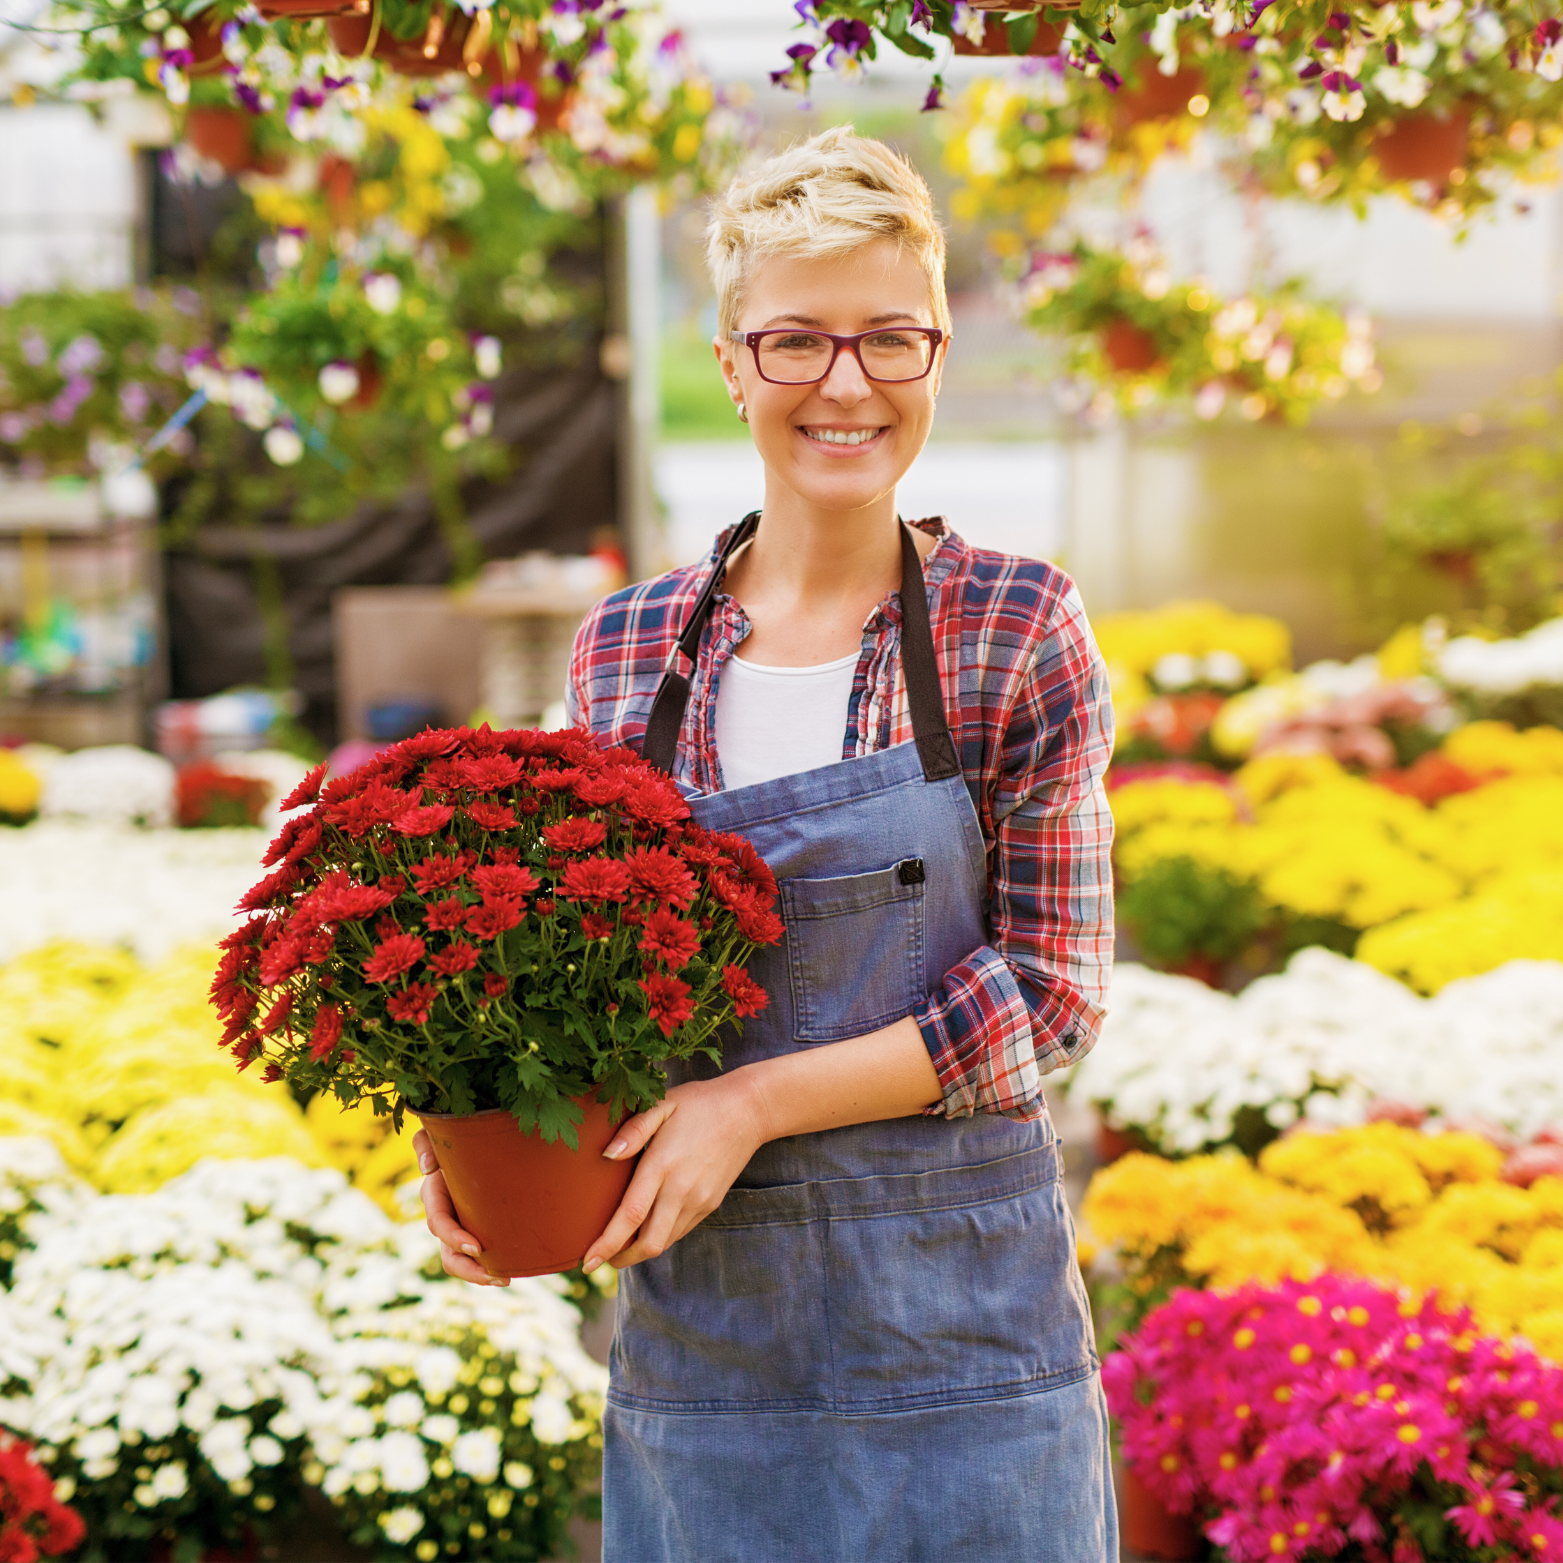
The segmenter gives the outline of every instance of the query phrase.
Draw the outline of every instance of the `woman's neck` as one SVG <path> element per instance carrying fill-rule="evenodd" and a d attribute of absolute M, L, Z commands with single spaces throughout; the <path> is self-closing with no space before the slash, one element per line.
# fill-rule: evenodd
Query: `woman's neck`
<path fill-rule="evenodd" d="M 837 659 L 860 647 L 863 625 L 877 604 L 901 583 L 901 545 L 893 491 L 864 509 L 846 512 L 824 510 L 806 503 L 779 484 L 768 480 L 765 506 L 755 536 L 730 564 L 725 588 L 741 603 L 752 628 L 739 653 L 744 659 L 775 666 L 810 666 Z M 936 541 L 925 534 L 914 534 L 925 557 Z"/>

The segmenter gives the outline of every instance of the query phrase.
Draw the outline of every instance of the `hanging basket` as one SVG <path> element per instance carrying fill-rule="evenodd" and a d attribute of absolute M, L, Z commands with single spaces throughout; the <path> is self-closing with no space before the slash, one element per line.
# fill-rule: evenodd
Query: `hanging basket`
<path fill-rule="evenodd" d="M 480 1262 L 492 1276 L 513 1277 L 557 1273 L 577 1266 L 618 1208 L 633 1172 L 634 1161 L 609 1161 L 602 1154 L 618 1125 L 606 1106 L 588 1097 L 575 1099 L 585 1118 L 578 1128 L 579 1150 L 573 1150 L 561 1139 L 549 1144 L 536 1133 L 523 1134 L 509 1111 L 493 1110 L 465 1116 L 419 1115 L 428 1132 L 460 1222 L 481 1244 Z"/>
<path fill-rule="evenodd" d="M 1198 1563 L 1207 1556 L 1206 1544 L 1198 1528 L 1189 1517 L 1172 1514 L 1141 1480 L 1131 1465 L 1123 1465 L 1119 1471 L 1119 1485 L 1123 1522 L 1122 1539 L 1126 1549 L 1158 1563 Z"/>
<path fill-rule="evenodd" d="M 1143 67 L 1131 85 L 1116 93 L 1113 106 L 1116 119 L 1124 127 L 1164 120 L 1176 119 L 1186 114 L 1191 99 L 1206 92 L 1208 83 L 1205 73 L 1197 67 L 1187 66 L 1168 76 L 1151 67 Z"/>
<path fill-rule="evenodd" d="M 1160 362 L 1161 356 L 1154 338 L 1151 334 L 1124 317 L 1118 317 L 1109 322 L 1101 331 L 1100 336 L 1103 353 L 1112 369 L 1120 373 L 1147 373 Z"/>
<path fill-rule="evenodd" d="M 1414 182 L 1423 181 L 1438 185 L 1446 184 L 1454 171 L 1464 165 L 1467 154 L 1470 118 L 1468 111 L 1459 111 L 1443 118 L 1428 114 L 1413 114 L 1394 122 L 1374 138 L 1372 149 L 1382 171 L 1391 180 Z"/>
<path fill-rule="evenodd" d="M 217 164 L 230 178 L 252 166 L 254 153 L 249 116 L 242 110 L 221 106 L 198 106 L 188 109 L 182 138 L 200 157 Z"/>

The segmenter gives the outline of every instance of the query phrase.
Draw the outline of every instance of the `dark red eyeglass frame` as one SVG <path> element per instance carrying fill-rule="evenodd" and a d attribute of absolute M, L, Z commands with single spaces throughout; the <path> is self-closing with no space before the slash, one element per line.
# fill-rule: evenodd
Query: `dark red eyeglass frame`
<path fill-rule="evenodd" d="M 787 385 L 817 384 L 829 377 L 842 350 L 851 350 L 867 380 L 887 384 L 910 384 L 924 378 L 931 372 L 939 346 L 946 338 L 941 328 L 896 325 L 879 327 L 852 335 L 837 335 L 802 326 L 771 328 L 735 334 L 734 340 L 751 348 L 757 373 L 768 383 Z M 802 381 L 779 381 L 765 375 L 759 360 L 759 345 L 764 338 L 798 333 L 819 337 L 832 343 L 833 350 L 825 371 L 814 379 Z M 883 380 L 868 371 L 861 356 L 860 345 L 865 339 L 892 331 L 925 336 L 931 342 L 928 364 L 920 374 L 905 379 Z"/>

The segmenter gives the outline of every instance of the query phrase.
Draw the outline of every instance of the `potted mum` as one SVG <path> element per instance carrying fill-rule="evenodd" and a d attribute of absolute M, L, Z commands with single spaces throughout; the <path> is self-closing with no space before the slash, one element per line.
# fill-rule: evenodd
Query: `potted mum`
<path fill-rule="evenodd" d="M 398 1123 L 409 1109 L 430 1129 L 456 1206 L 494 1275 L 549 1274 L 577 1263 L 621 1199 L 631 1168 L 600 1156 L 619 1120 L 658 1101 L 666 1089 L 665 1060 L 703 1054 L 719 1062 L 719 1028 L 763 1009 L 767 997 L 743 969 L 754 948 L 781 938 L 774 878 L 747 841 L 698 828 L 672 781 L 625 748 L 606 749 L 587 732 L 490 731 L 424 731 L 323 787 L 321 766 L 282 805 L 313 805 L 286 824 L 265 858 L 274 871 L 240 902 L 254 916 L 229 939 L 211 990 L 240 1069 L 255 1063 L 300 1094 L 329 1091 L 346 1106 L 367 1099 Z"/>

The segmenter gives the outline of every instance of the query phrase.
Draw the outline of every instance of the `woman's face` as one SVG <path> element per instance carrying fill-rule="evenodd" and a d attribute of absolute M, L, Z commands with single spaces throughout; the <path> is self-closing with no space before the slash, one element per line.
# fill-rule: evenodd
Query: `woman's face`
<path fill-rule="evenodd" d="M 829 511 L 860 510 L 891 492 L 919 453 L 930 431 L 945 345 L 936 348 L 933 367 L 925 378 L 897 383 L 869 380 L 851 351 L 841 351 L 825 380 L 810 384 L 774 384 L 760 377 L 751 348 L 718 337 L 714 344 L 731 398 L 746 408 L 753 439 L 771 475 L 807 502 Z M 740 332 L 792 326 L 838 335 L 852 335 L 881 327 L 935 325 L 926 275 L 911 253 L 888 240 L 875 240 L 847 256 L 826 260 L 774 256 L 760 263 L 750 278 L 738 324 Z"/>

